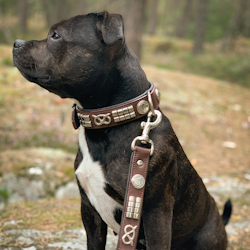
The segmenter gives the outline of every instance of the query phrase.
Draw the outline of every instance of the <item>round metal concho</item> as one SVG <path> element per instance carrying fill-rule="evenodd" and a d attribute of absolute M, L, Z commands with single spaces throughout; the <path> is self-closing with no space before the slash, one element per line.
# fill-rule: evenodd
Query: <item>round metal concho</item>
<path fill-rule="evenodd" d="M 158 101 L 160 101 L 161 95 L 161 94 L 157 88 L 156 90 L 156 94 Z"/>
<path fill-rule="evenodd" d="M 144 100 L 140 101 L 137 105 L 137 110 L 139 114 L 146 114 L 149 110 L 149 103 L 147 101 Z"/>
<path fill-rule="evenodd" d="M 135 174 L 132 178 L 131 181 L 132 185 L 137 189 L 139 189 L 143 188 L 145 184 L 145 180 L 143 176 L 139 174 Z"/>
<path fill-rule="evenodd" d="M 143 162 L 142 160 L 138 160 L 137 163 L 138 166 L 141 167 L 142 167 L 144 163 Z"/>

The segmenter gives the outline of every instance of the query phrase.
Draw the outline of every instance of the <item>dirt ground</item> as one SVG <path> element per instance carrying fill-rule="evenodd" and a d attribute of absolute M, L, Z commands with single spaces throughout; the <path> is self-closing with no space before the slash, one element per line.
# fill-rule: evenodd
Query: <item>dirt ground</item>
<path fill-rule="evenodd" d="M 235 190 L 240 185 L 244 185 L 245 191 L 240 195 L 233 197 L 227 192 L 219 194 L 216 200 L 221 211 L 225 200 L 231 197 L 234 207 L 231 223 L 242 223 L 250 220 L 249 212 L 250 206 L 250 90 L 236 85 L 225 82 L 183 73 L 163 70 L 147 65 L 142 65 L 149 80 L 155 83 L 161 92 L 161 108 L 164 114 L 169 118 L 176 133 L 189 159 L 197 171 L 204 180 L 208 188 L 214 184 L 211 178 L 221 178 L 218 180 L 229 180 L 235 182 Z M 71 112 L 72 100 L 63 100 L 34 84 L 26 81 L 20 74 L 16 68 L 0 65 L 0 113 L 1 117 L 0 130 L 0 176 L 7 171 L 16 171 L 13 164 L 3 164 L 3 162 L 14 162 L 12 150 L 18 155 L 18 151 L 24 148 L 43 147 L 61 148 L 69 152 L 74 153 L 77 147 L 77 133 L 71 125 Z M 250 226 L 234 229 L 234 233 L 229 234 L 229 249 L 242 250 L 250 249 Z M 0 211 L 0 231 L 8 230 L 2 223 L 18 219 L 14 212 L 1 217 Z M 61 230 L 60 224 L 65 225 L 64 221 L 57 224 L 49 224 L 51 230 Z M 10 48 L 0 48 L 2 57 L 10 53 Z M 31 227 L 42 229 L 38 221 Z M 16 209 L 12 203 L 8 209 Z M 26 216 L 32 216 L 31 212 L 27 211 Z M 73 223 L 71 227 L 80 225 Z"/>

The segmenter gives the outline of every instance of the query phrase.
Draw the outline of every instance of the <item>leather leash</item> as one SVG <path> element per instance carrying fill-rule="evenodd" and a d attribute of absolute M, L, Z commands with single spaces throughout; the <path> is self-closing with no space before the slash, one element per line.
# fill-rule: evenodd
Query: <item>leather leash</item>
<path fill-rule="evenodd" d="M 137 243 L 140 226 L 141 216 L 144 196 L 145 186 L 147 175 L 150 156 L 153 155 L 154 147 L 153 141 L 149 139 L 149 131 L 155 127 L 161 122 L 162 116 L 160 111 L 155 110 L 149 111 L 147 122 L 142 122 L 141 126 L 143 129 L 142 136 L 139 136 L 134 139 L 131 145 L 131 149 L 135 152 L 132 153 L 132 159 L 129 170 L 127 187 L 126 192 L 124 203 L 122 219 L 120 230 L 118 243 L 117 250 L 135 250 Z M 138 140 L 144 144 L 151 144 L 151 148 L 146 148 L 139 146 L 134 145 Z M 151 118 L 153 115 L 153 111 L 156 118 L 155 122 L 151 122 Z"/>
<path fill-rule="evenodd" d="M 147 175 L 148 166 L 150 155 L 150 149 L 137 146 L 136 145 L 133 153 L 129 176 L 128 180 L 127 189 L 126 200 L 124 201 L 123 216 L 122 222 L 121 224 L 118 243 L 117 250 L 128 250 L 136 249 L 137 242 L 140 226 L 141 216 L 141 212 L 143 204 L 144 193 L 145 189 L 145 182 Z"/>

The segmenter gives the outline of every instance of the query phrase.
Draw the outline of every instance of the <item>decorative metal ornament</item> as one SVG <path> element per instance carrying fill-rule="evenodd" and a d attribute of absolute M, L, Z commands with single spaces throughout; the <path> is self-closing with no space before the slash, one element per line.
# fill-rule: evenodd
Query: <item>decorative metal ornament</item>
<path fill-rule="evenodd" d="M 160 91 L 156 88 L 156 95 L 159 102 L 160 102 L 161 95 Z"/>
<path fill-rule="evenodd" d="M 113 118 L 115 122 L 120 122 L 122 121 L 131 119 L 136 117 L 133 106 L 131 105 L 127 107 L 125 107 L 125 108 L 112 111 Z"/>
<path fill-rule="evenodd" d="M 88 115 L 83 115 L 79 113 L 77 114 L 81 124 L 82 124 L 83 127 L 92 127 L 91 120 L 90 121 L 90 116 Z"/>
<path fill-rule="evenodd" d="M 137 163 L 138 166 L 141 167 L 143 166 L 143 161 L 142 160 L 138 160 Z"/>
<path fill-rule="evenodd" d="M 129 200 L 126 213 L 126 217 L 128 218 L 137 219 L 137 221 L 140 217 L 141 210 L 142 206 L 142 198 L 133 196 L 129 196 Z"/>
<path fill-rule="evenodd" d="M 144 187 L 145 183 L 145 180 L 143 176 L 139 174 L 135 174 L 132 178 L 131 181 L 132 185 L 137 189 L 142 189 L 140 188 Z"/>
<path fill-rule="evenodd" d="M 149 103 L 147 101 L 144 100 L 140 101 L 137 105 L 137 110 L 139 114 L 146 114 L 149 110 Z"/>
<path fill-rule="evenodd" d="M 99 126 L 103 125 L 104 124 L 108 125 L 109 123 L 110 125 L 111 121 L 110 113 L 105 114 L 93 115 L 94 121 L 95 124 Z"/>
<path fill-rule="evenodd" d="M 132 225 L 126 225 L 124 228 L 124 232 L 126 233 L 122 236 L 122 240 L 124 244 L 133 246 L 133 241 L 135 237 L 135 230 L 137 227 L 137 225 L 133 227 Z"/>

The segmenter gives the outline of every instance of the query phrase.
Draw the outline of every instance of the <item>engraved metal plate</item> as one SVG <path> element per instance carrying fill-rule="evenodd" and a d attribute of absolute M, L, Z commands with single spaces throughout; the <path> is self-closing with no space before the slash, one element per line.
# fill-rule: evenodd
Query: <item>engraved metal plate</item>
<path fill-rule="evenodd" d="M 142 198 L 133 196 L 129 196 L 129 197 L 126 213 L 126 217 L 128 218 L 139 219 L 140 217 L 142 205 Z"/>
<path fill-rule="evenodd" d="M 129 201 L 130 201 L 134 202 L 135 200 L 135 196 L 129 196 Z"/>
<path fill-rule="evenodd" d="M 145 180 L 143 176 L 139 174 L 137 174 L 133 176 L 131 180 L 132 185 L 137 189 L 142 189 L 140 188 L 144 187 L 145 183 Z"/>
<path fill-rule="evenodd" d="M 133 216 L 133 218 L 138 220 L 139 218 L 139 214 L 134 213 Z"/>
<path fill-rule="evenodd" d="M 128 218 L 132 218 L 133 213 L 131 212 L 126 212 L 126 217 Z"/>
<path fill-rule="evenodd" d="M 92 127 L 92 122 L 91 124 L 90 116 L 88 115 L 84 115 L 79 113 L 77 114 L 81 124 L 82 124 L 83 127 Z"/>
<path fill-rule="evenodd" d="M 134 208 L 136 199 L 135 196 L 129 196 L 129 199 L 126 213 L 126 217 L 128 218 L 132 218 L 133 216 Z"/>
<path fill-rule="evenodd" d="M 149 103 L 147 101 L 144 100 L 140 101 L 137 105 L 137 110 L 139 114 L 146 114 L 149 110 Z"/>
<path fill-rule="evenodd" d="M 128 120 L 135 117 L 136 116 L 132 105 L 129 106 L 121 109 L 120 109 L 112 111 L 112 114 L 115 122 L 121 122 L 127 120 Z"/>

